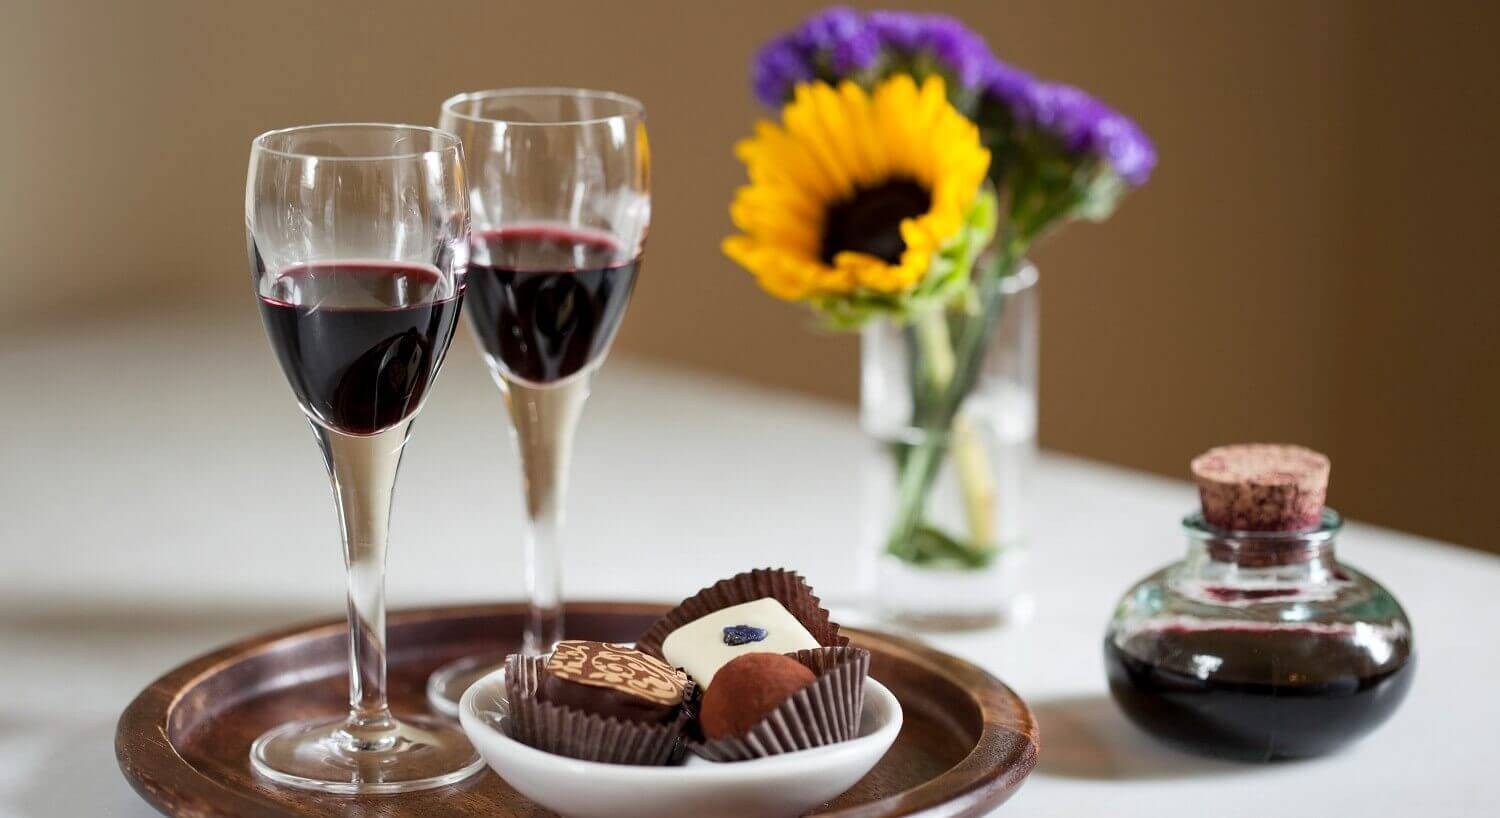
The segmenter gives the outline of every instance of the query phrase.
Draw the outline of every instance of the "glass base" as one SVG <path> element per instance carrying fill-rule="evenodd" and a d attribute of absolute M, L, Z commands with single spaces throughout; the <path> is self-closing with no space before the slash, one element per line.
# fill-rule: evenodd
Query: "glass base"
<path fill-rule="evenodd" d="M 900 628 L 919 631 L 965 631 L 1025 624 L 1034 613 L 1035 600 L 1024 588 L 1026 549 L 1014 546 L 1003 549 L 991 565 L 979 569 L 932 568 L 910 564 L 889 555 L 881 554 L 877 562 L 874 612 L 881 619 Z"/>
<path fill-rule="evenodd" d="M 1011 618 L 1006 612 L 998 611 L 947 614 L 915 612 L 885 608 L 881 610 L 881 617 L 890 624 L 902 629 L 917 631 L 936 632 L 959 632 L 995 628 L 1011 623 Z"/>
<path fill-rule="evenodd" d="M 271 781 L 286 786 L 337 794 L 391 794 L 427 789 L 456 783 L 484 769 L 484 762 L 457 726 L 433 717 L 410 716 L 394 721 L 394 731 L 373 746 L 360 748 L 358 740 L 346 730 L 346 719 L 319 722 L 303 721 L 287 723 L 260 736 L 251 747 L 250 757 L 253 770 Z"/>
<path fill-rule="evenodd" d="M 426 688 L 429 707 L 438 714 L 451 719 L 459 718 L 459 703 L 462 696 L 473 683 L 504 666 L 505 653 L 493 653 L 466 657 L 441 666 L 429 676 Z"/>

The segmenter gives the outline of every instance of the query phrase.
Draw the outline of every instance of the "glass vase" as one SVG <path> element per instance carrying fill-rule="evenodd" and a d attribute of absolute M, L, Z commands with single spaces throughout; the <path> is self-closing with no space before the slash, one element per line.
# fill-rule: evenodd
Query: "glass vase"
<path fill-rule="evenodd" d="M 987 627 L 1024 618 L 1031 607 L 1023 574 L 1026 557 L 1026 496 L 1036 449 L 1038 318 L 1037 269 L 1026 263 L 1004 280 L 1003 295 L 992 315 L 975 314 L 959 308 L 917 316 L 903 323 L 877 320 L 863 328 L 861 351 L 861 426 L 870 440 L 862 470 L 862 542 L 875 613 L 898 625 L 927 630 L 957 630 Z M 976 360 L 966 362 L 953 343 L 972 321 L 984 322 L 985 335 Z M 947 398 L 958 405 L 952 414 L 927 409 Z M 970 377 L 964 377 L 964 366 L 974 367 Z"/>

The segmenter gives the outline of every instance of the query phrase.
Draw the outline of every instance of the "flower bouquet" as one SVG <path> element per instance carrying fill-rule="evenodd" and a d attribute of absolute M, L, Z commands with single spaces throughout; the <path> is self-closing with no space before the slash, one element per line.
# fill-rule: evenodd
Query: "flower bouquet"
<path fill-rule="evenodd" d="M 1030 246 L 1054 228 L 1074 219 L 1104 220 L 1125 191 L 1146 181 L 1155 165 L 1155 149 L 1133 122 L 1077 88 L 1039 80 L 996 59 L 980 36 L 949 16 L 830 8 L 766 44 L 754 60 L 753 85 L 760 102 L 780 112 L 779 122 L 763 121 L 736 148 L 750 181 L 735 194 L 730 215 L 739 233 L 724 239 L 723 250 L 775 298 L 808 304 L 831 328 L 865 330 L 867 359 L 874 331 L 897 337 L 903 394 L 884 398 L 903 412 L 906 431 L 883 442 L 895 471 L 892 499 L 884 514 L 882 544 L 887 557 L 915 567 L 978 572 L 991 567 L 1015 536 L 997 521 L 999 491 L 982 421 L 969 406 L 998 338 L 1005 338 L 1006 300 L 1016 292 Z M 951 472 L 961 512 L 945 525 L 932 498 L 944 470 Z"/>

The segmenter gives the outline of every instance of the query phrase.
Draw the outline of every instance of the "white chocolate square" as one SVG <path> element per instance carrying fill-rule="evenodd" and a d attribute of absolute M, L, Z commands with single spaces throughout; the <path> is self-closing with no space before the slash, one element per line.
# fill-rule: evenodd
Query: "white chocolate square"
<path fill-rule="evenodd" d="M 718 669 L 731 660 L 743 654 L 764 652 L 785 653 L 820 647 L 819 643 L 783 605 L 773 598 L 766 597 L 722 609 L 695 620 L 671 632 L 663 641 L 661 649 L 667 663 L 684 669 L 697 683 L 707 688 Z M 764 640 L 729 646 L 724 639 L 724 628 L 741 625 L 763 629 L 768 633 Z"/>

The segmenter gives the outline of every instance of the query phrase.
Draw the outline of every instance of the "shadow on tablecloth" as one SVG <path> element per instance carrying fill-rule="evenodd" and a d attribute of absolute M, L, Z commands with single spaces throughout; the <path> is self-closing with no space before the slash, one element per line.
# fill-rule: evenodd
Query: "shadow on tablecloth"
<path fill-rule="evenodd" d="M 1253 771 L 1257 766 L 1195 756 L 1172 748 L 1153 739 L 1128 722 L 1108 696 L 1096 695 L 1043 699 L 1029 702 L 1041 728 L 1042 747 L 1035 774 L 1063 778 L 1102 780 L 1154 780 L 1223 776 Z"/>

